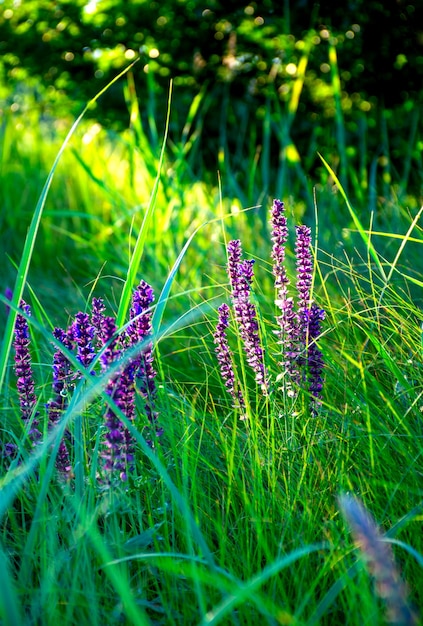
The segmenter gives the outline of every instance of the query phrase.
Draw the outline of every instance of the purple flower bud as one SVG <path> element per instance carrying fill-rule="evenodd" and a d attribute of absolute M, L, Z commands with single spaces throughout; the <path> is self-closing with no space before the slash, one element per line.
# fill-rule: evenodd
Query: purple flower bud
<path fill-rule="evenodd" d="M 97 346 L 99 348 L 103 347 L 104 342 L 103 335 L 104 331 L 103 327 L 105 318 L 105 308 L 104 302 L 102 298 L 93 298 L 92 301 L 91 324 L 94 329 Z"/>

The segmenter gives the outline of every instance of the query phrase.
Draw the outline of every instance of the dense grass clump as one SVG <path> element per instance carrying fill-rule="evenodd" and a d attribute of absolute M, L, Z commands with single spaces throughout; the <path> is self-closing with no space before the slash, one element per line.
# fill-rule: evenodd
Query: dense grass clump
<path fill-rule="evenodd" d="M 333 169 L 326 167 L 338 195 L 321 195 L 314 220 L 301 204 L 275 200 L 270 212 L 267 194 L 258 208 L 243 212 L 240 201 L 219 198 L 217 190 L 198 181 L 185 182 L 186 170 L 172 170 L 165 144 L 150 162 L 131 149 L 131 175 L 138 182 L 139 167 L 146 167 L 143 188 L 99 178 L 111 145 L 105 141 L 88 167 L 80 151 L 76 156 L 94 185 L 92 198 L 81 198 L 81 213 L 54 212 L 55 185 L 61 170 L 57 160 L 30 220 L 28 234 L 5 274 L 4 329 L 0 359 L 1 409 L 0 610 L 4 624 L 245 624 L 416 624 L 423 603 L 422 478 L 422 368 L 420 247 L 423 241 L 417 212 L 410 216 L 399 204 L 366 220 L 351 204 Z M 49 276 L 40 281 L 39 259 L 59 248 L 57 237 L 69 246 L 68 283 Z M 81 191 L 80 169 L 66 183 Z"/>

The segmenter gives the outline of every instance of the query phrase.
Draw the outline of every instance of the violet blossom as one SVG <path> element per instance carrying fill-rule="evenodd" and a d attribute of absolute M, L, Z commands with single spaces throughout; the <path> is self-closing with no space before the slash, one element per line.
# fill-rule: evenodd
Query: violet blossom
<path fill-rule="evenodd" d="M 146 281 L 142 280 L 136 289 L 133 294 L 130 312 L 130 318 L 132 321 L 128 329 L 128 337 L 130 345 L 134 346 L 139 343 L 146 343 L 140 355 L 135 359 L 133 363 L 137 384 L 137 388 L 143 398 L 145 411 L 154 437 L 157 438 L 163 434 L 163 429 L 158 426 L 158 413 L 155 406 L 156 401 L 157 391 L 155 380 L 157 374 L 154 367 L 153 343 L 147 340 L 151 337 L 153 331 L 151 306 L 154 301 L 154 293 L 152 288 Z M 155 446 L 154 440 L 148 438 L 147 442 L 153 449 Z"/>
<path fill-rule="evenodd" d="M 95 355 L 93 345 L 92 345 L 95 332 L 94 328 L 90 321 L 90 317 L 87 313 L 79 312 L 76 315 L 70 331 L 73 339 L 77 347 L 77 357 L 84 368 L 88 369 Z"/>
<path fill-rule="evenodd" d="M 245 405 L 241 390 L 236 388 L 235 376 L 230 348 L 229 347 L 226 331 L 229 326 L 229 314 L 230 310 L 228 304 L 224 303 L 218 309 L 218 321 L 214 335 L 214 342 L 216 346 L 215 350 L 219 364 L 220 372 L 226 388 L 234 400 L 234 405 L 244 409 Z"/>
<path fill-rule="evenodd" d="M 30 427 L 28 435 L 33 444 L 37 443 L 41 437 L 41 433 L 38 428 L 37 414 L 35 411 L 37 400 L 35 393 L 35 385 L 33 376 L 31 355 L 29 350 L 30 342 L 30 337 L 28 323 L 23 315 L 17 314 L 15 323 L 14 336 L 15 361 L 14 368 L 17 379 L 17 387 L 22 418 L 25 424 Z M 31 316 L 31 311 L 30 306 L 21 299 L 20 308 L 27 316 Z"/>
<path fill-rule="evenodd" d="M 235 314 L 235 318 L 239 325 L 240 335 L 243 341 L 247 362 L 254 371 L 256 381 L 261 387 L 263 393 L 267 393 L 267 374 L 264 363 L 264 351 L 260 341 L 258 317 L 255 305 L 251 301 L 251 288 L 253 277 L 253 260 L 241 260 L 242 254 L 241 244 L 239 240 L 233 240 L 228 243 L 228 265 L 227 269 L 232 289 L 232 302 Z"/>
<path fill-rule="evenodd" d="M 52 389 L 54 396 L 47 404 L 49 430 L 59 423 L 61 416 L 67 405 L 67 398 L 66 400 L 68 386 L 71 382 L 72 376 L 71 364 L 62 351 L 58 348 L 53 355 L 53 376 Z M 63 478 L 70 478 L 72 471 L 72 467 L 68 450 L 63 437 L 60 442 L 56 459 L 56 466 L 59 473 Z M 55 328 L 53 332 L 54 337 L 68 350 L 72 350 L 72 341 L 69 333 L 60 328 Z"/>
<path fill-rule="evenodd" d="M 278 337 L 278 342 L 281 346 L 281 358 L 280 365 L 282 369 L 284 380 L 284 387 L 289 397 L 295 394 L 292 383 L 298 384 L 300 376 L 298 368 L 298 315 L 295 309 L 293 297 L 289 297 L 288 288 L 290 283 L 285 266 L 285 248 L 288 238 L 288 231 L 284 203 L 275 198 L 271 212 L 271 239 L 273 243 L 271 255 L 273 262 L 273 272 L 275 279 L 274 283 L 276 294 L 275 304 L 280 310 L 280 314 L 275 318 L 279 327 L 276 333 Z"/>
<path fill-rule="evenodd" d="M 129 439 L 125 434 L 126 429 L 113 409 L 108 406 L 105 415 L 104 449 L 101 453 L 106 480 L 109 484 L 113 482 L 115 475 L 118 474 L 121 480 L 126 480 L 128 469 L 132 469 L 134 457 L 132 447 L 129 443 Z M 99 321 L 97 331 L 98 335 L 104 343 L 104 350 L 100 358 L 103 371 L 107 371 L 108 367 L 113 364 L 120 358 L 121 352 L 118 342 L 117 329 L 114 317 L 102 315 Z M 119 372 L 111 376 L 107 384 L 105 391 L 113 400 L 118 407 L 126 414 L 127 399 L 126 395 L 127 391 L 125 378 Z"/>

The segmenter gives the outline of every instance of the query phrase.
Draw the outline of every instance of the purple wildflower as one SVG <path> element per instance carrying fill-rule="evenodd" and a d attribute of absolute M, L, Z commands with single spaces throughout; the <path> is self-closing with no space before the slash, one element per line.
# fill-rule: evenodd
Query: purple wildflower
<path fill-rule="evenodd" d="M 228 243 L 228 265 L 227 269 L 232 289 L 232 301 L 235 314 L 235 318 L 239 325 L 240 333 L 244 345 L 247 361 L 254 372 L 256 381 L 261 387 L 263 392 L 267 392 L 267 374 L 264 364 L 264 352 L 260 340 L 257 313 L 255 305 L 250 301 L 251 287 L 253 276 L 253 260 L 241 260 L 242 252 L 241 244 L 239 240 L 235 240 Z"/>
<path fill-rule="evenodd" d="M 287 221 L 285 213 L 284 203 L 279 200 L 275 199 L 273 203 L 271 214 L 271 222 L 272 232 L 271 239 L 273 243 L 271 257 L 273 261 L 273 273 L 275 277 L 275 288 L 280 299 L 281 291 L 284 295 L 286 292 L 286 288 L 289 283 L 284 263 L 285 261 L 285 246 L 288 239 L 288 234 Z"/>
<path fill-rule="evenodd" d="M 232 297 L 235 298 L 237 297 L 239 288 L 239 265 L 241 261 L 242 253 L 242 249 L 240 240 L 234 240 L 229 242 L 227 246 L 228 260 L 227 272 L 230 280 L 230 284 L 232 289 Z"/>
<path fill-rule="evenodd" d="M 108 482 L 112 482 L 115 475 L 119 473 L 121 480 L 126 480 L 128 464 L 132 465 L 133 455 L 129 450 L 129 439 L 125 434 L 125 427 L 112 408 L 108 407 L 105 416 L 105 423 L 106 429 L 104 439 L 105 450 L 101 455 L 103 459 Z M 118 346 L 117 330 L 115 320 L 109 316 L 102 316 L 98 326 L 98 335 L 106 345 L 101 358 L 103 372 L 120 357 L 120 350 Z M 126 389 L 126 381 L 120 373 L 113 375 L 108 382 L 105 391 L 113 400 L 120 409 L 125 413 L 126 403 L 125 399 Z"/>
<path fill-rule="evenodd" d="M 295 307 L 293 298 L 288 295 L 289 281 L 284 264 L 285 258 L 285 246 L 288 236 L 284 205 L 280 200 L 274 200 L 271 213 L 273 273 L 275 277 L 276 304 L 281 313 L 276 319 L 279 327 L 277 331 L 278 341 L 282 348 L 282 359 L 280 364 L 284 371 L 277 379 L 285 378 L 285 388 L 291 397 L 295 394 L 293 384 L 299 386 L 308 381 L 308 389 L 312 396 L 311 408 L 315 414 L 323 385 L 323 361 L 321 353 L 317 347 L 316 341 L 320 335 L 320 323 L 324 318 L 324 311 L 320 309 L 312 302 L 311 293 L 313 274 L 313 260 L 311 250 L 311 229 L 304 225 L 296 227 L 296 243 L 295 247 L 297 275 L 297 302 Z"/>
<path fill-rule="evenodd" d="M 400 624 L 404 626 L 413 626 L 419 623 L 418 615 L 408 600 L 408 590 L 396 567 L 390 545 L 385 541 L 372 517 L 357 498 L 349 495 L 343 495 L 338 499 L 343 513 L 351 529 L 355 542 L 367 564 L 368 568 L 374 578 L 377 594 L 387 605 L 387 619 L 388 623 Z"/>
<path fill-rule="evenodd" d="M 18 447 L 15 443 L 11 442 L 1 443 L 1 454 L 2 458 L 10 458 L 12 459 L 16 457 L 18 451 Z"/>
<path fill-rule="evenodd" d="M 304 370 L 302 379 L 307 378 L 310 392 L 313 398 L 312 403 L 312 411 L 315 412 L 319 404 L 320 393 L 323 387 L 323 379 L 322 374 L 324 365 L 322 355 L 315 342 L 321 334 L 320 322 L 324 319 L 326 313 L 311 301 L 311 292 L 313 269 L 313 262 L 311 250 L 311 229 L 306 226 L 298 226 L 297 231 L 296 251 L 297 259 L 297 283 L 299 327 L 299 341 L 301 352 L 299 359 L 299 364 Z"/>
<path fill-rule="evenodd" d="M 97 346 L 101 348 L 103 346 L 104 342 L 102 337 L 104 320 L 105 316 L 104 314 L 105 310 L 104 302 L 102 298 L 93 298 L 92 302 L 91 325 L 93 326 L 95 333 L 95 337 L 97 342 Z"/>
<path fill-rule="evenodd" d="M 97 328 L 96 329 L 96 335 L 100 343 L 101 351 L 100 361 L 102 366 L 104 372 L 110 364 L 119 356 L 119 349 L 120 339 L 117 333 L 116 323 L 114 317 L 102 315 Z"/>
<path fill-rule="evenodd" d="M 310 248 L 311 244 L 311 229 L 304 225 L 296 227 L 297 238 L 296 236 L 296 251 L 298 306 L 298 310 L 301 328 L 305 329 L 307 318 L 307 312 L 310 308 L 310 294 L 312 282 L 313 262 Z"/>
<path fill-rule="evenodd" d="M 88 314 L 81 312 L 76 314 L 75 319 L 71 327 L 71 335 L 77 347 L 77 357 L 84 368 L 89 368 L 90 365 L 94 357 L 94 350 L 92 344 L 95 332 L 94 326 L 90 323 L 90 319 Z"/>
<path fill-rule="evenodd" d="M 47 403 L 49 429 L 57 425 L 64 410 L 67 404 L 66 398 L 67 388 L 72 379 L 71 364 L 60 349 L 55 351 L 53 358 L 53 380 L 52 387 L 54 398 Z M 64 438 L 60 442 L 56 460 L 56 466 L 60 475 L 65 478 L 69 478 L 72 472 L 72 468 L 68 451 Z M 64 345 L 68 350 L 72 350 L 72 341 L 69 333 L 60 328 L 55 328 L 53 332 L 54 337 Z"/>
<path fill-rule="evenodd" d="M 319 404 L 319 400 L 323 385 L 323 374 L 324 364 L 322 354 L 316 345 L 316 341 L 319 337 L 321 333 L 321 321 L 325 319 L 325 314 L 324 310 L 319 308 L 314 302 L 309 313 L 308 326 L 308 348 L 307 361 L 308 369 L 309 391 L 314 399 L 315 405 L 314 410 Z"/>
<path fill-rule="evenodd" d="M 293 323 L 291 334 L 291 341 L 287 356 L 290 364 L 288 369 L 291 369 L 291 377 L 297 384 L 301 384 L 306 380 L 307 356 L 309 340 L 308 329 L 310 314 L 311 301 L 310 296 L 312 281 L 313 262 L 310 249 L 311 241 L 311 229 L 306 226 L 302 225 L 296 227 L 296 240 L 295 249 L 296 253 L 297 283 L 296 282 L 298 300 L 297 305 L 296 319 Z"/>
<path fill-rule="evenodd" d="M 31 441 L 35 444 L 41 438 L 41 434 L 38 428 L 38 422 L 36 418 L 35 408 L 37 400 L 35 393 L 35 387 L 31 362 L 31 356 L 29 348 L 30 343 L 30 339 L 28 323 L 23 315 L 17 314 L 14 333 L 15 364 L 14 368 L 17 379 L 17 387 L 19 398 L 22 419 L 26 425 L 30 424 L 32 418 L 32 423 L 28 434 Z M 30 307 L 22 300 L 20 304 L 21 310 L 25 312 L 27 316 L 31 315 Z"/>
<path fill-rule="evenodd" d="M 229 326 L 229 306 L 225 303 L 219 307 L 218 311 L 219 315 L 214 336 L 214 342 L 216 346 L 215 350 L 220 368 L 220 372 L 226 388 L 233 398 L 236 406 L 237 403 L 239 407 L 244 408 L 245 405 L 241 390 L 236 391 L 235 381 L 235 377 L 232 360 L 227 338 L 226 330 Z"/>
<path fill-rule="evenodd" d="M 271 237 L 273 244 L 271 256 L 273 263 L 273 273 L 275 277 L 276 305 L 282 313 L 276 318 L 279 328 L 276 332 L 282 351 L 282 360 L 280 364 L 284 374 L 286 374 L 285 385 L 288 395 L 293 395 L 292 382 L 298 383 L 300 378 L 297 365 L 298 353 L 298 316 L 294 308 L 294 301 L 288 294 L 289 279 L 285 267 L 285 247 L 288 237 L 288 231 L 284 203 L 275 198 L 271 213 L 271 226 L 272 232 Z"/>
<path fill-rule="evenodd" d="M 151 341 L 143 348 L 142 353 L 133 362 L 134 371 L 138 382 L 138 389 L 144 399 L 144 403 L 146 414 L 155 437 L 161 436 L 164 430 L 157 425 L 158 414 L 155 408 L 155 404 L 157 393 L 155 379 L 157 375 L 154 366 L 153 344 Z M 152 313 L 150 309 L 151 305 L 154 301 L 154 293 L 152 288 L 149 284 L 142 280 L 134 292 L 130 312 L 130 318 L 132 322 L 128 330 L 128 334 L 130 345 L 134 346 L 138 343 L 145 343 L 152 334 Z M 154 448 L 154 441 L 148 440 L 149 445 Z"/>

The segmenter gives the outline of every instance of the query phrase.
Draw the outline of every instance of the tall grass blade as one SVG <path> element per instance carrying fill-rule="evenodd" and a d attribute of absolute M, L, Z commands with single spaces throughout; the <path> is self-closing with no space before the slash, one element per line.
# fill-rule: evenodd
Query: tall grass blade
<path fill-rule="evenodd" d="M 345 134 L 345 127 L 342 109 L 341 98 L 341 83 L 339 75 L 336 46 L 330 41 L 329 48 L 329 63 L 331 72 L 331 76 L 333 95 L 335 103 L 335 112 L 336 128 L 337 146 L 339 150 L 340 158 L 340 178 L 346 190 L 347 188 L 347 158 Z"/>
<path fill-rule="evenodd" d="M 14 587 L 14 583 L 11 574 L 7 558 L 2 548 L 0 546 L 0 577 L 1 581 L 0 590 L 0 615 L 2 619 L 1 623 L 7 626 L 22 626 L 23 622 L 17 597 Z"/>
<path fill-rule="evenodd" d="M 330 175 L 334 180 L 346 204 L 352 219 L 360 235 L 376 265 L 382 278 L 386 283 L 386 275 L 380 261 L 379 257 L 369 236 L 361 223 L 357 214 L 350 203 L 343 187 L 339 179 L 333 170 L 320 153 L 319 156 Z"/>
<path fill-rule="evenodd" d="M 164 135 L 156 177 L 150 199 L 137 239 L 129 265 L 126 278 L 120 299 L 116 322 L 118 327 L 122 326 L 126 316 L 134 287 L 148 232 L 154 213 L 159 185 L 161 178 L 162 169 L 167 141 L 170 120 L 172 89 L 172 83 L 171 81 L 169 91 L 168 104 Z"/>
<path fill-rule="evenodd" d="M 209 222 L 205 222 L 195 229 L 195 231 L 191 234 L 178 256 L 166 280 L 157 302 L 157 304 L 152 318 L 153 334 L 156 335 L 159 333 L 165 308 L 168 300 L 170 291 L 180 264 L 184 257 L 187 250 L 196 234 Z"/>
<path fill-rule="evenodd" d="M 243 603 L 269 579 L 301 558 L 307 556 L 312 553 L 327 548 L 326 544 L 318 543 L 320 544 L 312 544 L 298 549 L 283 557 L 277 559 L 255 576 L 245 583 L 237 588 L 218 605 L 211 609 L 206 615 L 198 626 L 214 626 L 220 622 L 224 617 L 238 605 Z"/>

